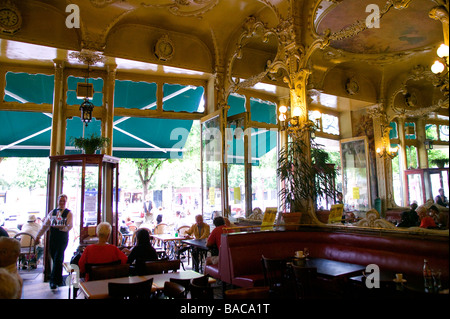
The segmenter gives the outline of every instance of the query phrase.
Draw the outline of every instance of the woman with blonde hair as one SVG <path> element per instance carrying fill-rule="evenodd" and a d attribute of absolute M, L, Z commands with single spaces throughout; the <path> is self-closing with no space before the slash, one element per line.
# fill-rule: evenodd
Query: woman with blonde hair
<path fill-rule="evenodd" d="M 85 274 L 85 280 L 88 281 L 89 279 L 86 273 L 86 264 L 105 264 L 120 261 L 121 264 L 125 264 L 127 261 L 127 257 L 117 246 L 109 244 L 108 240 L 110 236 L 112 228 L 108 222 L 103 222 L 98 225 L 96 230 L 98 238 L 98 243 L 87 246 L 84 251 L 80 259 L 78 264 L 81 274 Z"/>

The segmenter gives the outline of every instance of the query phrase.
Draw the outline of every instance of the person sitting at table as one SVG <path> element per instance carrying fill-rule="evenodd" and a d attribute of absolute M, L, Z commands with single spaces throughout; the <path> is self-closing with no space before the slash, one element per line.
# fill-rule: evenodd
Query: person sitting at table
<path fill-rule="evenodd" d="M 428 229 L 437 228 L 437 226 L 435 222 L 431 216 L 429 216 L 427 210 L 425 206 L 421 205 L 416 210 L 417 213 L 420 219 L 420 228 L 426 228 Z"/>
<path fill-rule="evenodd" d="M 416 210 L 418 206 L 416 202 L 412 202 L 410 206 L 410 210 L 409 211 L 405 211 L 401 213 L 401 220 L 397 227 L 411 227 L 418 226 L 419 224 L 419 217 L 416 211 Z"/>
<path fill-rule="evenodd" d="M 145 229 L 139 229 L 136 233 L 136 244 L 131 250 L 128 256 L 127 262 L 131 265 L 131 264 L 135 263 L 135 269 L 134 271 L 136 275 L 143 275 L 145 268 L 145 261 L 154 261 L 158 260 L 158 256 L 156 251 L 154 247 L 152 246 L 149 232 Z"/>
<path fill-rule="evenodd" d="M 435 198 L 436 205 L 437 204 L 444 207 L 449 207 L 449 203 L 447 197 L 445 195 L 443 187 L 438 190 L 439 194 Z"/>
<path fill-rule="evenodd" d="M 84 251 L 80 258 L 78 265 L 79 266 L 80 274 L 85 275 L 85 280 L 88 281 L 89 277 L 86 271 L 86 264 L 105 264 L 120 261 L 121 265 L 127 263 L 128 257 L 117 247 L 107 242 L 110 236 L 112 228 L 108 222 L 103 222 L 98 224 L 96 230 L 98 238 L 98 243 L 87 246 Z"/>
<path fill-rule="evenodd" d="M 214 218 L 213 223 L 215 227 L 209 236 L 207 240 L 206 246 L 211 250 L 211 255 L 213 256 L 206 258 L 206 263 L 207 265 L 212 264 L 217 264 L 219 260 L 219 252 L 221 241 L 221 236 L 223 232 L 223 228 L 226 227 L 225 219 L 223 217 L 219 216 Z"/>
<path fill-rule="evenodd" d="M 203 216 L 200 214 L 195 216 L 196 223 L 191 226 L 185 233 L 187 238 L 192 238 L 193 235 L 195 239 L 207 239 L 210 234 L 210 226 L 203 221 Z M 196 269 L 198 269 L 200 252 L 196 247 L 194 247 L 191 254 L 192 256 L 194 267 Z M 186 247 L 178 250 L 178 257 L 188 248 Z"/>
<path fill-rule="evenodd" d="M 210 226 L 203 221 L 203 216 L 200 214 L 195 216 L 196 223 L 191 226 L 189 230 L 185 231 L 188 236 L 192 236 L 193 235 L 195 239 L 207 239 L 210 233 Z"/>

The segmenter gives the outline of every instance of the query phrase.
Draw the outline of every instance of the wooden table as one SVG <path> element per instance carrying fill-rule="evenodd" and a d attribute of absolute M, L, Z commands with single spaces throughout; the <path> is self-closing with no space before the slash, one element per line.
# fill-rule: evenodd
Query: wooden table
<path fill-rule="evenodd" d="M 317 269 L 318 276 L 330 278 L 337 278 L 350 277 L 360 275 L 362 275 L 362 273 L 366 268 L 365 266 L 349 263 L 332 260 L 329 259 L 308 257 L 305 261 L 304 264 L 305 267 L 313 267 Z"/>
<path fill-rule="evenodd" d="M 152 235 L 153 239 L 154 239 L 163 243 L 163 247 L 166 253 L 169 258 L 176 259 L 175 253 L 176 253 L 174 245 L 167 245 L 171 242 L 180 242 L 187 238 L 184 236 L 176 236 L 173 234 L 169 234 L 165 233 L 167 234 L 158 234 Z"/>
<path fill-rule="evenodd" d="M 153 278 L 153 286 L 152 291 L 163 290 L 165 281 L 170 281 L 170 278 L 185 279 L 192 279 L 201 277 L 204 275 L 191 270 L 153 275 L 139 276 L 125 277 L 102 280 L 82 282 L 79 285 L 80 290 L 81 290 L 87 299 L 104 299 L 109 298 L 108 291 L 108 283 L 112 282 L 119 283 L 135 283 L 144 281 Z"/>
<path fill-rule="evenodd" d="M 203 267 L 204 261 L 206 258 L 207 253 L 209 249 L 206 245 L 207 239 L 185 239 L 181 241 L 183 242 L 182 243 L 186 244 L 190 247 L 191 251 L 191 255 L 193 256 L 193 268 L 195 271 L 199 272 L 201 271 Z"/>

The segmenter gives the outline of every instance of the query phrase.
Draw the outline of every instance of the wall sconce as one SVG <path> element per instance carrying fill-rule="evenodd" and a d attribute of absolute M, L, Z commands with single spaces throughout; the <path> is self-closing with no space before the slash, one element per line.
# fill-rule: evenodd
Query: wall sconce
<path fill-rule="evenodd" d="M 425 139 L 424 145 L 425 143 L 425 148 L 426 150 L 430 150 L 433 149 L 433 141 L 428 139 L 426 141 Z"/>
<path fill-rule="evenodd" d="M 386 159 L 388 158 L 392 159 L 396 157 L 398 154 L 399 147 L 397 146 L 393 148 L 389 146 L 390 147 L 383 146 L 381 149 L 379 148 L 376 149 L 377 154 L 382 158 Z"/>
<path fill-rule="evenodd" d="M 438 76 L 438 80 L 435 84 L 435 86 L 441 89 L 445 96 L 448 96 L 449 92 L 449 86 L 448 71 L 449 65 L 448 61 L 449 55 L 449 48 L 446 44 L 441 44 L 437 51 L 438 58 L 431 67 L 432 72 Z"/>
<path fill-rule="evenodd" d="M 287 115 L 288 108 L 284 105 L 279 106 L 279 119 L 282 132 L 283 131 L 287 131 L 291 135 L 297 135 L 303 132 L 309 131 L 311 138 L 315 138 L 315 131 L 317 128 L 313 121 L 309 120 L 303 123 L 300 123 L 301 108 L 297 106 L 293 108 L 292 113 L 292 118 Z"/>

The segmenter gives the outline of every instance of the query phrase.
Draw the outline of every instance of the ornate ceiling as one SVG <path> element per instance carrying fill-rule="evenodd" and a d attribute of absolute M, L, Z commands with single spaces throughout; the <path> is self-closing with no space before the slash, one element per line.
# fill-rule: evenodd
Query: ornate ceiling
<path fill-rule="evenodd" d="M 448 0 L 231 0 L 26 0 L 0 0 L 4 4 L 10 3 L 16 6 L 22 17 L 20 29 L 12 35 L 4 33 L 0 35 L 0 62 L 42 65 L 52 66 L 54 58 L 65 60 L 70 64 L 77 64 L 69 60 L 68 51 L 85 49 L 103 52 L 108 58 L 107 63 L 117 63 L 119 71 L 124 70 L 134 72 L 159 72 L 164 65 L 196 71 L 188 76 L 206 78 L 221 69 L 225 69 L 249 17 L 253 17 L 269 28 L 287 28 L 277 19 L 286 18 L 283 23 L 294 21 L 295 38 L 300 47 L 307 48 L 317 38 L 329 37 L 329 45 L 314 52 L 307 64 L 311 71 L 310 83 L 312 87 L 328 93 L 374 103 L 378 102 L 382 86 L 388 87 L 394 83 L 402 83 L 401 75 L 409 73 L 416 65 L 430 66 L 435 56 L 435 49 L 444 40 L 442 22 L 429 16 L 430 10 L 440 5 L 448 8 Z M 277 53 L 277 38 L 272 36 L 266 44 L 259 39 L 246 41 L 243 58 L 234 65 L 234 76 L 249 77 L 260 72 Z M 380 28 L 367 28 L 364 23 L 371 12 L 367 7 L 374 4 L 381 10 Z M 42 53 L 36 48 L 17 48 L 13 51 L 7 49 L 15 46 L 12 41 L 26 42 L 57 48 L 52 52 Z M 80 27 L 68 28 L 66 21 L 72 13 L 70 5 L 76 5 L 79 9 Z M 353 78 L 361 90 L 349 93 L 345 85 Z M 115 57 L 139 62 L 126 67 Z M 171 49 L 158 44 L 164 36 L 168 39 Z M 283 86 L 287 84 L 266 77 L 264 81 Z M 140 61 L 156 66 L 154 70 Z M 157 50 L 169 50 L 164 53 Z M 293 16 L 293 20 L 286 19 Z"/>

